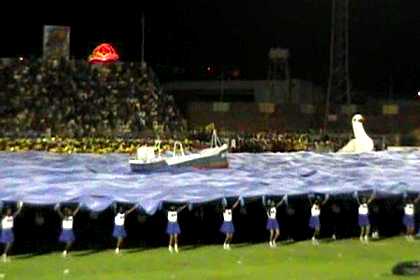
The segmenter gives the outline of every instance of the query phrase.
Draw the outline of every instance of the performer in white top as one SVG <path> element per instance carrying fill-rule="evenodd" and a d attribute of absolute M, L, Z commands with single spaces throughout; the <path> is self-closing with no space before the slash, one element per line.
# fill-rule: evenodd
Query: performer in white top
<path fill-rule="evenodd" d="M 321 211 L 321 206 L 325 205 L 329 198 L 329 194 L 326 194 L 323 201 L 320 200 L 320 197 L 317 197 L 313 203 L 311 197 L 313 197 L 313 195 L 308 195 L 308 198 L 311 205 L 311 216 L 309 222 L 309 227 L 313 229 L 314 231 L 312 238 L 312 244 L 315 245 L 319 245 L 318 237 L 320 232 L 320 218 L 319 218 Z"/>
<path fill-rule="evenodd" d="M 65 248 L 62 254 L 64 258 L 65 257 L 66 257 L 70 248 L 72 244 L 75 240 L 75 236 L 73 230 L 73 220 L 74 216 L 78 213 L 81 207 L 80 203 L 77 208 L 73 211 L 71 211 L 71 209 L 67 207 L 64 208 L 64 215 L 61 211 L 60 208 L 60 204 L 55 205 L 55 209 L 59 215 L 62 219 L 62 231 L 59 237 L 59 241 L 65 243 Z"/>
<path fill-rule="evenodd" d="M 266 212 L 268 219 L 267 218 L 266 228 L 270 233 L 269 242 L 269 246 L 272 248 L 276 247 L 276 241 L 278 238 L 280 234 L 280 225 L 278 221 L 277 220 L 277 208 L 283 204 L 283 203 L 287 203 L 287 195 L 284 195 L 282 199 L 276 204 L 274 200 L 269 201 L 268 203 L 268 207 L 266 207 Z"/>
<path fill-rule="evenodd" d="M 366 243 L 368 243 L 368 238 L 370 229 L 369 212 L 368 206 L 373 200 L 375 196 L 375 190 L 371 195 L 369 199 L 365 198 L 367 197 L 362 197 L 362 201 L 360 203 L 359 199 L 358 194 L 356 191 L 354 195 L 359 205 L 358 210 L 358 223 L 361 230 L 360 235 L 360 241 Z"/>
<path fill-rule="evenodd" d="M 118 212 L 116 212 L 117 206 L 118 205 L 114 204 L 114 210 L 116 213 L 114 220 L 114 225 L 113 234 L 112 232 L 113 237 L 117 239 L 116 250 L 115 248 L 115 253 L 118 254 L 120 253 L 120 247 L 123 241 L 123 240 L 127 235 L 124 226 L 126 216 L 135 210 L 138 206 L 137 204 L 133 206 L 133 207 L 126 211 L 125 212 L 122 206 L 118 207 Z"/>
<path fill-rule="evenodd" d="M 18 202 L 17 205 L 17 209 L 15 213 L 12 213 L 12 209 L 10 207 L 6 208 L 5 214 L 3 216 L 1 222 L 1 230 L 0 243 L 6 244 L 2 255 L 2 257 L 3 262 L 9 261 L 10 260 L 6 257 L 14 241 L 14 235 L 13 231 L 14 223 L 14 219 L 20 213 L 23 206 L 23 202 Z"/>
<path fill-rule="evenodd" d="M 223 246 L 224 250 L 231 250 L 230 245 L 233 238 L 234 231 L 235 231 L 232 219 L 232 210 L 233 210 L 239 205 L 240 199 L 238 199 L 233 205 L 230 209 L 227 205 L 223 205 L 223 222 L 220 231 L 225 234 L 225 240 Z"/>
<path fill-rule="evenodd" d="M 180 225 L 179 227 L 178 220 L 178 213 L 180 212 L 188 206 L 186 205 L 183 206 L 178 208 L 174 207 L 176 206 L 171 206 L 167 212 L 167 218 L 168 222 L 167 225 L 166 232 L 169 236 L 169 242 L 168 249 L 171 254 L 175 249 L 176 254 L 177 253 L 179 252 L 178 247 L 178 236 L 181 232 Z"/>
<path fill-rule="evenodd" d="M 420 193 L 415 199 L 409 198 L 407 198 L 407 194 L 404 194 L 406 198 L 405 200 L 403 223 L 405 225 L 406 229 L 406 238 L 409 242 L 414 240 L 415 226 L 415 205 L 420 199 Z"/>

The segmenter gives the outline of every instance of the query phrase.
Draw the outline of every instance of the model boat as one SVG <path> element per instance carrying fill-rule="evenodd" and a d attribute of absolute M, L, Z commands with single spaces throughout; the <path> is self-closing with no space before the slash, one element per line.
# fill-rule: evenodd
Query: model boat
<path fill-rule="evenodd" d="M 203 169 L 218 168 L 226 168 L 229 166 L 228 161 L 228 148 L 227 144 L 222 144 L 218 138 L 215 130 L 214 129 L 212 136 L 210 147 L 195 153 L 185 154 L 182 143 L 178 141 L 174 142 L 173 151 L 168 154 L 162 154 L 160 146 L 162 141 L 156 140 L 154 146 L 142 146 L 137 149 L 136 157 L 129 160 L 130 167 L 133 172 L 139 172 L 143 173 L 170 169 L 178 167 L 191 167 Z"/>

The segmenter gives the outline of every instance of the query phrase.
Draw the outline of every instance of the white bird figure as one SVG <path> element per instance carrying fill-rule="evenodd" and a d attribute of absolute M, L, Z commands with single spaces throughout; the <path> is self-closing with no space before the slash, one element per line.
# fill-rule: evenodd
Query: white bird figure
<path fill-rule="evenodd" d="M 364 119 L 362 115 L 357 114 L 352 117 L 352 125 L 354 136 L 355 138 L 350 140 L 347 144 L 338 151 L 338 153 L 357 153 L 370 152 L 374 150 L 374 145 L 373 141 L 366 133 L 364 129 L 363 124 Z"/>

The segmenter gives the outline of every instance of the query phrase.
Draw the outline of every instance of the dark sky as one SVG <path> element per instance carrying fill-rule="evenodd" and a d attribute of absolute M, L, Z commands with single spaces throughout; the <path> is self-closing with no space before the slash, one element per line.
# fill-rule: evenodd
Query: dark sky
<path fill-rule="evenodd" d="M 44 24 L 71 26 L 71 46 L 72 56 L 85 59 L 98 42 L 113 42 L 124 60 L 139 60 L 140 55 L 141 23 L 140 14 L 146 12 L 146 60 L 152 65 L 177 65 L 194 73 L 200 71 L 208 64 L 228 68 L 234 66 L 240 68 L 243 79 L 259 79 L 267 77 L 267 55 L 270 47 L 278 46 L 290 49 L 292 77 L 311 80 L 321 85 L 326 84 L 328 74 L 331 0 L 301 0 L 231 1 L 185 0 L 181 1 L 121 1 L 105 2 L 91 1 L 87 4 L 67 2 L 31 7 L 25 2 L 14 2 L 13 7 L 3 7 L 0 19 L 1 39 L 0 56 L 36 56 L 42 53 L 42 29 Z M 408 96 L 415 95 L 420 86 L 420 0 L 360 0 L 351 2 L 350 39 L 350 69 L 353 88 L 379 92 L 387 92 L 391 75 L 396 94 Z"/>

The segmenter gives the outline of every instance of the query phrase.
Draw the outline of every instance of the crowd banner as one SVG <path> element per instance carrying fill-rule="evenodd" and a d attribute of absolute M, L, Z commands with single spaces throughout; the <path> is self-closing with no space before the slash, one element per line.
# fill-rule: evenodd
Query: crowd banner
<path fill-rule="evenodd" d="M 47 59 L 53 58 L 57 59 L 62 58 L 69 59 L 70 55 L 70 27 L 66 26 L 60 26 L 47 25 L 44 26 L 43 41 L 43 57 Z"/>

